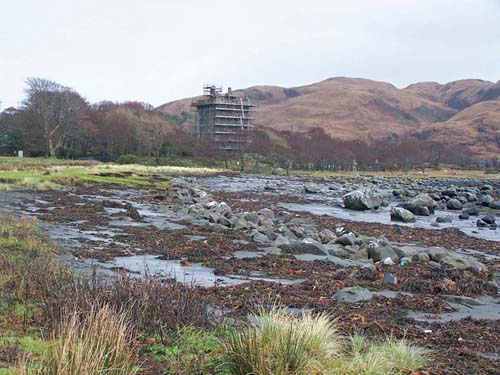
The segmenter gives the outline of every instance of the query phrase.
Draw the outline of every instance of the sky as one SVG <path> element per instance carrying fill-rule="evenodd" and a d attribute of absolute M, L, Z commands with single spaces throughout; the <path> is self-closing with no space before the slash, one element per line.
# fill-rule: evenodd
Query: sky
<path fill-rule="evenodd" d="M 179 0 L 1 0 L 0 20 L 0 109 L 19 105 L 24 97 L 26 77 L 43 77 L 73 88 L 91 102 L 138 100 L 158 106 L 169 101 L 201 94 L 202 84 L 211 83 L 235 89 L 259 85 L 299 86 L 338 76 L 367 78 L 391 83 L 401 88 L 415 82 L 434 81 L 442 83 L 465 78 L 476 78 L 496 82 L 500 80 L 500 0 Z"/>

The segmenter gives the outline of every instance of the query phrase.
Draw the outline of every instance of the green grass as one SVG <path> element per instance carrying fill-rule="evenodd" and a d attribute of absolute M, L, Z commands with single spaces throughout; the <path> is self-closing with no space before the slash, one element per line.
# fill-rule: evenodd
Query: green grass
<path fill-rule="evenodd" d="M 166 373 L 185 374 L 199 374 L 212 373 L 220 367 L 218 374 L 223 375 L 222 351 L 219 339 L 228 333 L 224 329 L 210 331 L 188 326 L 181 328 L 165 343 L 158 342 L 152 345 L 148 346 L 148 352 L 151 360 L 160 364 Z"/>
<path fill-rule="evenodd" d="M 128 165 L 110 164 L 91 162 L 77 162 L 54 159 L 5 158 L 0 157 L 0 189 L 5 191 L 22 188 L 35 189 L 50 189 L 59 188 L 66 185 L 99 184 L 115 184 L 154 189 L 168 189 L 171 177 L 177 175 L 194 175 L 218 173 L 223 170 L 206 168 L 167 166 L 148 166 L 132 164 Z"/>

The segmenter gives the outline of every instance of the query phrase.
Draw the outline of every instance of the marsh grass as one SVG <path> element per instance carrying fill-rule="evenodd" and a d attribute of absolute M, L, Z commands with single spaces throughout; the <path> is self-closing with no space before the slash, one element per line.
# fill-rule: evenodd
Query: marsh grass
<path fill-rule="evenodd" d="M 172 176 L 181 175 L 204 175 L 224 172 L 223 170 L 206 168 L 170 166 L 149 166 L 134 164 L 123 165 L 109 163 L 87 162 L 75 162 L 53 159 L 44 159 L 36 161 L 31 159 L 0 158 L 0 191 L 6 191 L 18 188 L 39 189 L 39 190 L 56 188 L 67 185 L 80 185 L 89 183 L 98 184 L 118 184 L 139 187 L 164 189 L 168 188 L 168 181 Z"/>

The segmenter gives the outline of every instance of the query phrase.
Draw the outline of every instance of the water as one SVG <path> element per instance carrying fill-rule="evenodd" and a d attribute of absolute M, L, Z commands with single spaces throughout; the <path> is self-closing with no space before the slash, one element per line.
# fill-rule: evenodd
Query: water
<path fill-rule="evenodd" d="M 129 272 L 140 276 L 148 273 L 157 277 L 163 277 L 174 278 L 176 281 L 191 285 L 207 287 L 237 285 L 253 281 L 265 281 L 288 285 L 299 283 L 305 281 L 301 279 L 293 280 L 268 278 L 257 275 L 248 277 L 238 276 L 217 276 L 211 268 L 204 266 L 200 263 L 195 263 L 185 266 L 181 265 L 180 261 L 176 260 L 165 260 L 153 255 L 135 255 L 128 257 L 117 257 L 112 261 L 99 263 L 99 266 L 106 269 L 122 268 Z M 84 262 L 89 266 L 94 265 L 96 261 L 89 259 Z"/>
<path fill-rule="evenodd" d="M 484 298 L 478 298 L 476 301 L 480 303 L 476 305 L 452 303 L 448 304 L 457 311 L 438 314 L 434 314 L 415 312 L 410 312 L 409 316 L 417 321 L 434 322 L 440 322 L 457 321 L 469 317 L 476 320 L 484 319 L 495 320 L 500 320 L 500 300 L 489 297 Z"/>
<path fill-rule="evenodd" d="M 395 204 L 386 207 L 382 207 L 374 211 L 358 211 L 345 209 L 339 205 L 331 205 L 311 203 L 312 204 L 285 203 L 281 203 L 280 206 L 288 211 L 299 212 L 303 211 L 318 216 L 326 215 L 335 217 L 339 219 L 354 221 L 358 222 L 379 223 L 389 225 L 397 225 L 436 230 L 447 228 L 454 228 L 458 229 L 468 236 L 494 241 L 500 241 L 500 233 L 498 229 L 494 230 L 486 228 L 477 228 L 476 223 L 477 217 L 467 220 L 461 220 L 458 218 L 460 211 L 456 212 L 452 211 L 436 211 L 435 215 L 427 216 L 416 216 L 416 222 L 412 223 L 404 223 L 391 221 L 390 214 L 391 207 Z M 452 223 L 439 223 L 439 227 L 435 227 L 435 221 L 437 216 L 449 216 L 453 219 Z"/>

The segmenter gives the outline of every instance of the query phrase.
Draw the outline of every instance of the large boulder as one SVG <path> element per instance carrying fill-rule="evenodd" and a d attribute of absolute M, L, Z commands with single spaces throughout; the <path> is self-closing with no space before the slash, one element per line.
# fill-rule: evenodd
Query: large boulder
<path fill-rule="evenodd" d="M 346 233 L 337 238 L 336 241 L 339 244 L 345 246 L 353 246 L 355 242 L 356 238 L 354 234 L 352 233 Z"/>
<path fill-rule="evenodd" d="M 368 246 L 368 252 L 369 258 L 376 262 L 382 261 L 386 259 L 386 258 L 390 258 L 395 263 L 399 261 L 399 256 L 392 247 L 388 246 L 381 246 L 375 243 L 373 243 Z"/>
<path fill-rule="evenodd" d="M 390 216 L 392 221 L 397 221 L 407 223 L 414 222 L 415 220 L 415 216 L 412 212 L 401 207 L 393 207 L 390 212 Z"/>
<path fill-rule="evenodd" d="M 471 206 L 473 207 L 467 207 L 462 209 L 462 213 L 471 216 L 478 216 L 480 213 L 480 208 L 476 206 Z"/>
<path fill-rule="evenodd" d="M 489 203 L 488 207 L 491 209 L 500 210 L 500 201 L 496 201 Z"/>
<path fill-rule="evenodd" d="M 446 207 L 451 210 L 461 210 L 463 206 L 463 205 L 459 200 L 454 198 L 455 199 L 451 199 L 446 203 Z"/>
<path fill-rule="evenodd" d="M 494 202 L 494 199 L 491 195 L 487 194 L 483 194 L 485 195 L 481 195 L 480 199 L 480 203 L 484 206 L 489 206 L 490 203 Z"/>
<path fill-rule="evenodd" d="M 319 187 L 315 184 L 313 183 L 309 183 L 305 185 L 304 189 L 305 193 L 314 194 L 319 193 L 320 191 Z"/>
<path fill-rule="evenodd" d="M 486 266 L 482 263 L 472 258 L 465 258 L 454 256 L 448 256 L 441 259 L 439 263 L 455 267 L 453 268 L 464 269 L 471 268 L 480 271 L 485 270 Z"/>
<path fill-rule="evenodd" d="M 419 195 L 405 203 L 402 207 L 416 215 L 427 216 L 432 213 L 434 213 L 434 209 L 436 208 L 437 204 L 428 194 L 419 194 Z"/>
<path fill-rule="evenodd" d="M 432 261 L 438 262 L 445 257 L 450 256 L 450 252 L 447 249 L 439 247 L 430 247 L 432 248 L 425 249 L 425 253 L 427 253 Z"/>
<path fill-rule="evenodd" d="M 320 243 L 319 242 L 309 238 L 305 238 L 304 240 L 300 241 L 291 242 L 291 249 L 292 253 L 297 254 L 303 254 L 324 255 L 330 255 L 325 247 L 325 246 Z"/>
<path fill-rule="evenodd" d="M 343 196 L 344 206 L 349 209 L 362 211 L 365 210 L 373 210 L 378 208 L 384 204 L 383 198 L 378 194 L 372 190 L 360 191 L 362 190 L 358 190 L 349 193 Z"/>

